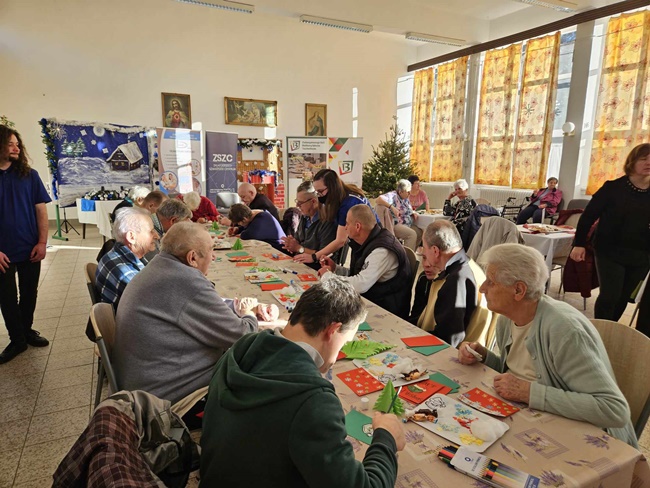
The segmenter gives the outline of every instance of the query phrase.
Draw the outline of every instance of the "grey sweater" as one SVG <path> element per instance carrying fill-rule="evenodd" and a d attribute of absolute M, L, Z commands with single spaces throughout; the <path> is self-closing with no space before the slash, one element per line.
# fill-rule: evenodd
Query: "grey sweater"
<path fill-rule="evenodd" d="M 540 300 L 525 345 L 533 361 L 538 380 L 531 385 L 529 406 L 534 409 L 553 413 L 565 417 L 588 422 L 604 429 L 611 435 L 638 449 L 637 441 L 631 421 L 631 415 L 627 401 L 618 387 L 603 343 L 597 330 L 585 316 L 567 303 L 561 302 L 544 295 Z M 512 321 L 502 315 L 497 322 L 496 338 L 500 356 L 489 351 L 484 364 L 500 372 L 505 372 L 507 358 L 512 342 L 511 331 Z"/>
<path fill-rule="evenodd" d="M 200 388 L 209 384 L 217 361 L 230 346 L 245 334 L 257 331 L 257 318 L 250 316 L 238 317 L 217 293 L 210 281 L 198 270 L 183 263 L 171 254 L 160 253 L 129 283 L 123 294 L 117 311 L 115 344 L 112 353 L 112 360 L 119 389 L 143 390 L 174 403 Z"/>

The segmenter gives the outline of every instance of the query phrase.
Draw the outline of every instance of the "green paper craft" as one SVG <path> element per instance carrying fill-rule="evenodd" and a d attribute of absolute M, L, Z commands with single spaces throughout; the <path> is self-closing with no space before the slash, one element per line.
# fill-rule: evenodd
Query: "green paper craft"
<path fill-rule="evenodd" d="M 358 331 L 372 331 L 372 329 L 368 323 L 366 322 L 368 321 L 365 321 L 359 325 Z"/>
<path fill-rule="evenodd" d="M 352 341 L 347 343 L 342 347 L 341 351 L 346 354 L 348 359 L 364 359 L 394 347 L 394 345 L 384 344 L 372 341 L 364 340 L 359 341 Z"/>
<path fill-rule="evenodd" d="M 452 391 L 449 393 L 455 393 L 460 389 L 460 385 L 449 378 L 440 372 L 437 372 L 430 375 L 429 378 L 430 380 L 435 382 L 452 388 Z"/>
<path fill-rule="evenodd" d="M 419 211 L 427 209 L 426 208 L 426 203 L 422 203 L 420 206 L 415 209 L 415 211 Z"/>
<path fill-rule="evenodd" d="M 373 410 L 385 413 L 393 413 L 398 416 L 401 416 L 404 412 L 404 407 L 401 399 L 397 397 L 397 393 L 391 381 L 389 380 L 383 390 L 380 394 L 373 408 Z"/>
<path fill-rule="evenodd" d="M 368 435 L 364 430 L 364 426 L 366 427 L 366 431 L 372 432 L 372 419 L 369 417 L 355 410 L 351 410 L 345 417 L 345 424 L 348 435 L 366 444 L 370 445 L 372 441 L 372 435 Z"/>
<path fill-rule="evenodd" d="M 219 230 L 219 223 L 216 221 L 215 220 L 212 224 L 212 229 L 215 230 Z"/>
<path fill-rule="evenodd" d="M 234 250 L 241 250 L 243 249 L 243 245 L 240 239 L 241 238 L 237 238 L 232 248 Z"/>
<path fill-rule="evenodd" d="M 232 252 L 226 253 L 226 256 L 229 257 L 233 257 L 248 256 L 249 254 L 248 252 L 244 251 L 235 251 L 237 252 Z"/>
<path fill-rule="evenodd" d="M 428 356 L 434 354 L 443 350 L 449 347 L 451 347 L 447 344 L 442 344 L 444 345 L 434 346 L 428 346 L 416 347 L 410 348 L 410 349 L 419 353 L 423 355 Z"/>

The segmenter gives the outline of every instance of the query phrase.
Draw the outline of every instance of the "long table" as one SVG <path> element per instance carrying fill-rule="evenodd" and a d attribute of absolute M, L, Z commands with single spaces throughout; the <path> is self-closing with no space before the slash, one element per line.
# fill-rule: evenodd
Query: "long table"
<path fill-rule="evenodd" d="M 526 246 L 532 247 L 537 250 L 545 257 L 545 261 L 549 272 L 549 278 L 547 283 L 550 284 L 550 275 L 553 269 L 553 258 L 557 256 L 568 256 L 571 250 L 572 244 L 574 239 L 575 233 L 570 231 L 545 234 L 541 233 L 536 234 L 532 233 L 522 225 L 518 225 Z"/>
<path fill-rule="evenodd" d="M 639 451 L 611 437 L 595 426 L 526 408 L 505 419 L 511 429 L 484 453 L 498 461 L 534 475 L 546 482 L 543 486 L 567 487 L 572 486 L 609 488 L 636 487 L 650 487 L 650 469 L 646 460 Z M 498 373 L 483 365 L 463 366 L 457 360 L 457 350 L 451 347 L 430 356 L 423 356 L 405 347 L 400 337 L 424 335 L 422 331 L 370 302 L 366 302 L 368 313 L 367 321 L 373 329 L 369 334 L 372 340 L 397 345 L 392 350 L 402 357 L 410 357 L 431 371 L 439 371 L 461 385 L 460 393 L 478 387 L 497 397 L 492 387 L 493 377 Z M 405 450 L 399 453 L 399 470 L 396 486 L 401 488 L 450 487 L 483 487 L 467 476 L 448 468 L 437 457 L 437 450 L 451 443 L 413 423 L 406 423 L 405 427 L 407 443 Z M 208 277 L 214 282 L 217 290 L 222 297 L 251 296 L 268 303 L 277 303 L 269 292 L 262 292 L 258 286 L 247 282 L 242 276 L 247 267 L 237 267 L 226 259 L 225 251 L 215 251 L 222 260 L 212 264 Z M 259 266 L 288 269 L 303 273 L 316 273 L 305 266 L 288 260 L 276 261 L 263 257 L 262 253 L 278 253 L 267 244 L 256 241 L 243 241 L 245 249 L 251 256 L 258 257 Z M 356 368 L 350 360 L 339 360 L 333 368 L 333 381 L 345 412 L 362 409 L 360 399 L 335 375 Z M 359 461 L 364 457 L 367 446 L 349 437 Z M 288 283 L 296 275 L 280 271 L 279 275 Z M 367 394 L 371 407 L 380 393 Z M 289 313 L 281 308 L 281 318 L 288 318 Z"/>
<path fill-rule="evenodd" d="M 83 238 L 85 238 L 85 225 L 89 223 L 97 225 L 100 234 L 104 240 L 112 237 L 112 228 L 110 220 L 110 215 L 116 207 L 122 200 L 99 201 L 95 201 L 95 211 L 81 211 L 81 199 L 76 200 L 78 220 L 83 226 Z"/>

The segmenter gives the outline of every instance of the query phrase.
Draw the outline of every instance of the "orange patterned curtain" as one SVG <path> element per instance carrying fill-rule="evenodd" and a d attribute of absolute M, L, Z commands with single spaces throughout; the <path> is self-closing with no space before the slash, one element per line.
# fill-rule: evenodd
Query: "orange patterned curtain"
<path fill-rule="evenodd" d="M 465 108 L 468 56 L 437 66 L 436 101 L 434 131 L 433 162 L 431 173 L 431 181 L 454 181 L 462 177 L 463 127 Z"/>
<path fill-rule="evenodd" d="M 475 183 L 480 184 L 506 186 L 510 186 L 510 177 L 514 136 L 514 127 L 516 108 L 516 97 L 520 66 L 522 43 L 516 43 L 505 48 L 486 51 L 481 86 L 477 140 L 475 172 Z"/>
<path fill-rule="evenodd" d="M 597 107 L 587 190 L 587 194 L 594 194 L 605 181 L 617 178 L 623 174 L 623 165 L 628 152 L 639 143 L 648 142 L 650 135 L 650 69 L 648 69 L 648 56 L 650 28 L 650 11 L 640 11 L 610 19 L 606 39 Z"/>
<path fill-rule="evenodd" d="M 422 180 L 427 181 L 430 177 L 431 130 L 431 122 L 434 94 L 433 89 L 434 71 L 433 67 L 425 70 L 417 71 L 414 78 L 413 100 L 411 134 L 411 142 L 410 159 L 416 173 Z"/>
<path fill-rule="evenodd" d="M 560 39 L 560 31 L 555 34 L 527 41 L 517 124 L 517 137 L 515 142 L 512 178 L 512 188 L 540 188 L 545 186 L 546 173 L 554 122 L 556 93 L 557 93 Z"/>

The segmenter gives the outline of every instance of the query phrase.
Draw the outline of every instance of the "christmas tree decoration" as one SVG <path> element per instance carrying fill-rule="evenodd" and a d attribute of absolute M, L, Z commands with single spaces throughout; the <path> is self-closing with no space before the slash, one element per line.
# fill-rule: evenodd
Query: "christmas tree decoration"
<path fill-rule="evenodd" d="M 234 250 L 241 250 L 244 248 L 240 238 L 237 238 L 232 248 Z"/>
<path fill-rule="evenodd" d="M 373 410 L 385 413 L 392 413 L 400 417 L 404 412 L 404 406 L 402 401 L 398 397 L 398 391 L 397 393 L 390 379 L 380 394 L 373 408 Z"/>
<path fill-rule="evenodd" d="M 414 171 L 409 158 L 410 144 L 406 141 L 404 132 L 398 129 L 397 125 L 393 124 L 390 128 L 390 133 L 386 135 L 386 139 L 380 142 L 377 148 L 372 147 L 373 154 L 370 160 L 364 164 L 362 188 L 368 197 L 375 197 L 396 189 L 397 180 L 408 178 Z"/>
<path fill-rule="evenodd" d="M 365 359 L 381 352 L 396 347 L 393 345 L 385 344 L 367 340 L 356 340 L 354 341 L 348 342 L 342 347 L 341 352 L 345 353 L 346 357 L 349 359 Z"/>

